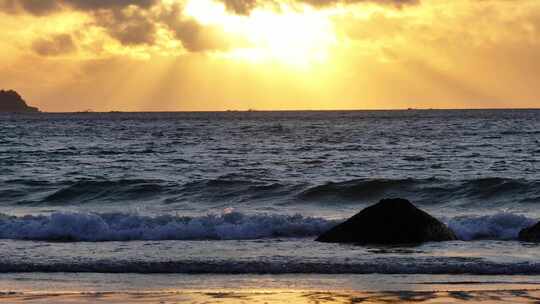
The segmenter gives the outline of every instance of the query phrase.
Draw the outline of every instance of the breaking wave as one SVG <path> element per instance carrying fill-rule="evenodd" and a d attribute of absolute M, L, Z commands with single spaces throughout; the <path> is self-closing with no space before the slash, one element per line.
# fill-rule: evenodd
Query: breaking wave
<path fill-rule="evenodd" d="M 0 215 L 0 239 L 87 242 L 148 240 L 242 240 L 272 238 L 285 238 L 314 237 L 343 221 L 298 215 L 287 215 L 265 214 L 249 215 L 238 212 L 231 212 L 218 215 L 209 215 L 194 217 L 166 215 L 155 217 L 121 213 L 67 213 L 62 212 L 49 215 L 31 215 L 20 217 Z M 479 216 L 462 216 L 443 220 L 456 234 L 460 240 L 466 241 L 483 239 L 502 240 L 516 240 L 520 230 L 534 224 L 537 220 L 520 215 L 509 213 Z"/>
<path fill-rule="evenodd" d="M 56 241 L 84 241 L 91 242 L 145 240 L 231 240 L 291 237 L 303 237 L 317 235 L 335 225 L 336 221 L 326 220 L 321 218 L 305 217 L 301 215 L 246 215 L 237 211 L 220 215 L 209 215 L 198 217 L 164 216 L 153 217 L 118 213 L 99 214 L 95 213 L 55 213 L 48 215 L 15 217 L 4 215 L 0 217 L 0 239 Z"/>
<path fill-rule="evenodd" d="M 513 240 L 517 239 L 520 231 L 535 224 L 536 220 L 520 215 L 509 213 L 499 213 L 494 215 L 474 216 L 463 216 L 454 218 L 448 221 L 448 226 L 455 232 L 459 239 L 464 240 L 490 239 L 499 240 Z"/>

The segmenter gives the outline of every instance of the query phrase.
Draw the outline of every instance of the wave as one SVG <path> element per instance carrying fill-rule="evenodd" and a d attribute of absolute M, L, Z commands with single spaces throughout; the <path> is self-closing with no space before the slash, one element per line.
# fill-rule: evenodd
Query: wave
<path fill-rule="evenodd" d="M 178 197 L 187 198 L 201 202 L 209 201 L 214 202 L 232 201 L 239 202 L 247 202 L 266 201 L 270 199 L 286 199 L 297 191 L 301 185 L 289 185 L 275 181 L 262 181 L 252 176 L 245 176 L 234 174 L 229 174 L 213 179 L 205 179 L 193 181 L 184 184 L 177 189 Z"/>
<path fill-rule="evenodd" d="M 219 215 L 209 215 L 198 217 L 192 217 L 172 216 L 168 215 L 155 217 L 117 213 L 96 214 L 92 213 L 55 213 L 48 215 L 15 217 L 4 215 L 0 216 L 0 238 L 5 239 L 53 241 L 81 241 L 92 242 L 146 240 L 237 240 L 286 237 L 303 237 L 317 235 L 335 225 L 336 221 L 298 215 L 248 215 L 238 212 L 232 212 Z"/>
<path fill-rule="evenodd" d="M 120 200 L 139 199 L 149 195 L 156 195 L 162 193 L 165 189 L 162 181 L 156 180 L 119 180 L 115 181 L 103 180 L 82 180 L 67 184 L 66 186 L 47 195 L 42 201 L 49 203 L 70 203 L 75 202 L 82 203 L 94 200 Z"/>
<path fill-rule="evenodd" d="M 537 221 L 531 218 L 521 215 L 509 213 L 498 213 L 498 214 L 478 216 L 462 216 L 451 219 L 447 222 L 448 226 L 455 232 L 459 239 L 464 241 L 484 239 L 503 240 L 517 240 L 520 230 L 534 225 Z"/>
<path fill-rule="evenodd" d="M 10 201 L 14 201 L 16 205 L 79 205 L 91 203 L 96 204 L 138 201 L 137 202 L 151 201 L 152 203 L 161 202 L 166 204 L 184 201 L 203 203 L 207 202 L 220 204 L 224 202 L 248 202 L 267 201 L 271 199 L 287 199 L 304 186 L 299 184 L 288 185 L 274 180 L 268 181 L 262 181 L 252 176 L 229 174 L 213 179 L 202 179 L 181 183 L 156 179 L 120 179 L 116 180 L 100 179 L 87 179 L 57 182 L 26 180 L 12 180 L 5 183 L 4 187 L 0 187 L 0 194 L 4 199 L 3 205 Z"/>
<path fill-rule="evenodd" d="M 217 215 L 213 214 L 195 217 L 168 215 L 154 217 L 122 213 L 66 213 L 60 212 L 47 215 L 31 215 L 19 217 L 0 215 L 0 239 L 52 241 L 92 242 L 148 240 L 249 240 L 269 238 L 286 238 L 315 237 L 343 221 L 304 216 L 299 214 L 293 215 L 262 214 L 250 215 L 239 212 L 230 212 Z M 535 219 L 511 213 L 498 213 L 500 214 L 477 216 L 461 216 L 447 219 L 443 219 L 462 241 L 489 239 L 494 240 L 516 240 L 520 230 L 536 223 Z"/>
<path fill-rule="evenodd" d="M 453 204 L 465 205 L 473 203 L 486 204 L 533 203 L 540 203 L 540 180 L 530 180 L 499 178 L 483 178 L 468 180 L 448 180 L 432 178 L 424 179 L 414 179 L 362 179 L 339 182 L 332 182 L 308 188 L 297 195 L 298 199 L 305 201 L 351 201 L 356 202 L 377 200 L 386 197 L 405 197 L 417 203 L 428 205 L 448 203 Z"/>
<path fill-rule="evenodd" d="M 503 263 L 473 260 L 469 259 L 451 259 L 439 258 L 438 261 L 432 260 L 427 261 L 406 259 L 404 262 L 399 259 L 384 261 L 338 263 L 327 261 L 316 262 L 310 261 L 301 262 L 295 261 L 238 261 L 225 260 L 207 261 L 195 261 L 191 260 L 179 261 L 138 261 L 112 260 L 68 262 L 35 263 L 27 262 L 14 263 L 0 262 L 0 273 L 17 273 L 32 272 L 55 273 L 120 273 L 165 274 L 169 273 L 173 274 L 461 274 L 484 275 L 540 275 L 540 263 L 531 262 L 509 263 Z"/>
<path fill-rule="evenodd" d="M 15 180 L 6 182 L 0 189 L 0 195 L 4 199 L 2 204 L 26 205 L 65 205 L 98 204 L 136 201 L 167 204 L 182 202 L 216 205 L 227 204 L 237 206 L 243 203 L 252 205 L 261 204 L 274 204 L 278 206 L 309 203 L 330 205 L 335 204 L 364 204 L 373 203 L 383 198 L 392 197 L 404 197 L 421 206 L 430 205 L 447 205 L 456 207 L 493 206 L 501 207 L 516 204 L 533 204 L 540 203 L 540 180 L 532 180 L 497 178 L 483 178 L 467 180 L 451 180 L 431 178 L 425 179 L 359 179 L 315 185 L 299 182 L 260 179 L 259 174 L 229 174 L 210 179 L 201 179 L 180 183 L 176 181 L 143 179 L 120 179 L 116 180 L 94 179 L 55 182 Z"/>

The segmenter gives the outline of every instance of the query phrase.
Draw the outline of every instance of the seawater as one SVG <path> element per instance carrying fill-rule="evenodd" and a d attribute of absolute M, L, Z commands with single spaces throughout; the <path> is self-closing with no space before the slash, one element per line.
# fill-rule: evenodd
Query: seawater
<path fill-rule="evenodd" d="M 0 273 L 61 273 L 230 274 L 329 274 L 333 275 L 380 274 L 448 275 L 463 274 L 488 275 L 540 275 L 540 249 L 538 245 L 516 241 L 519 230 L 540 220 L 540 110 L 413 110 L 407 111 L 266 112 L 179 113 L 105 113 L 0 115 Z M 387 197 L 405 197 L 449 225 L 458 235 L 459 241 L 405 247 L 359 246 L 313 243 L 317 235 L 367 206 Z"/>

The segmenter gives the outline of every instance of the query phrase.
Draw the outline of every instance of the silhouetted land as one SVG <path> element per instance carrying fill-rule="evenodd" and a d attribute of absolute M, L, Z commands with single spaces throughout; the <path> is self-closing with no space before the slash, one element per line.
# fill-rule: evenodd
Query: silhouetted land
<path fill-rule="evenodd" d="M 39 112 L 39 108 L 28 106 L 24 99 L 15 91 L 11 90 L 0 90 L 0 112 L 21 113 L 35 113 Z"/>

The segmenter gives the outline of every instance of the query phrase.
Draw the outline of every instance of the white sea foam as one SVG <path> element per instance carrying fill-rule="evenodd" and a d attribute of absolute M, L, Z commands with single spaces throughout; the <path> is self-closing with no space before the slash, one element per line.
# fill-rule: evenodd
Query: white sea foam
<path fill-rule="evenodd" d="M 219 215 L 209 215 L 197 217 L 163 216 L 155 217 L 118 213 L 101 214 L 91 213 L 54 213 L 48 216 L 0 217 L 0 238 L 6 239 L 29 240 L 97 241 L 159 240 L 203 240 L 254 239 L 278 237 L 303 237 L 317 235 L 335 225 L 335 221 L 297 215 L 247 215 L 237 212 L 232 212 Z"/>
<path fill-rule="evenodd" d="M 72 213 L 61 212 L 48 215 L 15 217 L 9 216 L 0 216 L 0 239 L 33 240 L 89 241 L 93 242 L 108 241 L 151 240 L 233 240 L 269 238 L 314 237 L 342 221 L 298 215 L 287 215 L 265 214 L 249 215 L 239 212 L 228 212 L 218 215 L 209 215 L 194 217 L 170 216 L 170 215 L 154 217 L 122 213 Z M 446 220 L 447 224 L 456 234 L 460 240 L 466 241 L 479 239 L 516 240 L 520 230 L 534 224 L 536 220 L 520 215 L 509 213 L 479 216 L 461 216 Z"/>
<path fill-rule="evenodd" d="M 457 217 L 449 220 L 447 224 L 456 234 L 459 239 L 467 241 L 469 240 L 482 239 L 511 240 L 517 239 L 519 233 L 522 229 L 533 225 L 536 221 L 533 219 L 520 215 L 509 213 L 498 213 L 498 214 L 478 216 L 467 216 Z"/>

